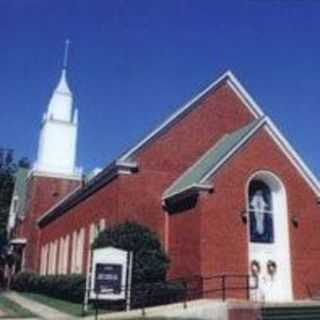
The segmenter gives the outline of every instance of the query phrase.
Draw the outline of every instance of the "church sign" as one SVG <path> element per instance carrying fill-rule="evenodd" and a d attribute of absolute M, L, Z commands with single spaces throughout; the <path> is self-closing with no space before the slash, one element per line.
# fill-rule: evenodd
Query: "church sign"
<path fill-rule="evenodd" d="M 128 301 L 130 293 L 132 261 L 131 254 L 127 251 L 111 247 L 106 247 L 93 250 L 92 261 L 92 269 L 90 283 L 90 299 L 107 300 L 126 300 Z"/>
<path fill-rule="evenodd" d="M 95 280 L 95 293 L 99 295 L 109 293 L 117 294 L 121 294 L 122 280 L 122 266 L 123 265 L 119 264 L 96 263 Z"/>

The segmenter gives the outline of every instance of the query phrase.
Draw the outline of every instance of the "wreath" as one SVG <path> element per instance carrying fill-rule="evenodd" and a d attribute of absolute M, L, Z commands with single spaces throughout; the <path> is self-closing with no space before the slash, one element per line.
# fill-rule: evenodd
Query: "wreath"
<path fill-rule="evenodd" d="M 276 262 L 275 262 L 271 260 L 270 259 L 267 263 L 267 270 L 268 274 L 271 274 L 269 275 L 274 276 L 274 274 L 275 274 L 277 270 L 277 266 Z"/>
<path fill-rule="evenodd" d="M 258 261 L 257 260 L 253 260 L 251 263 L 251 273 L 255 276 L 256 276 L 260 273 L 261 269 L 261 267 Z"/>

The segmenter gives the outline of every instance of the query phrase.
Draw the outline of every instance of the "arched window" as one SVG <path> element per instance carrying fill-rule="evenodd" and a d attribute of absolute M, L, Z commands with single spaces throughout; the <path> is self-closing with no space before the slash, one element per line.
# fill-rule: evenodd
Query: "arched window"
<path fill-rule="evenodd" d="M 249 190 L 249 205 L 250 227 L 250 241 L 256 243 L 273 243 L 274 241 L 273 211 L 273 200 L 272 193 L 270 187 L 266 183 L 261 180 L 255 180 L 250 181 Z"/>

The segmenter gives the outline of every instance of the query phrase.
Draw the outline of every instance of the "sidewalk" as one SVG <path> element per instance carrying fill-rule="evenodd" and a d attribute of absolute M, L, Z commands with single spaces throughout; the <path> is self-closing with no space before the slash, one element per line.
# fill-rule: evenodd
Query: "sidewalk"
<path fill-rule="evenodd" d="M 43 319 L 54 320 L 67 320 L 78 319 L 67 314 L 32 300 L 24 297 L 14 292 L 9 292 L 4 294 L 7 297 L 20 305 L 24 308 L 29 310 Z"/>

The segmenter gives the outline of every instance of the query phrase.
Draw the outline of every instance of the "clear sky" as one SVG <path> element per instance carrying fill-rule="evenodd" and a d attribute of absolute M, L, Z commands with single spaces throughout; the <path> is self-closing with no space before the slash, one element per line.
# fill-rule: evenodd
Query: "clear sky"
<path fill-rule="evenodd" d="M 78 147 L 78 164 L 88 170 L 96 166 L 103 166 L 137 141 L 222 72 L 231 69 L 266 112 L 275 122 L 311 168 L 320 176 L 319 120 L 320 112 L 320 1 L 260 0 L 243 1 L 163 0 L 0 0 L 0 146 L 15 148 L 16 157 L 25 156 L 35 160 L 41 118 L 60 75 L 63 53 L 64 39 L 71 38 L 71 46 L 68 79 L 75 97 L 75 106 L 80 110 L 80 121 Z"/>

